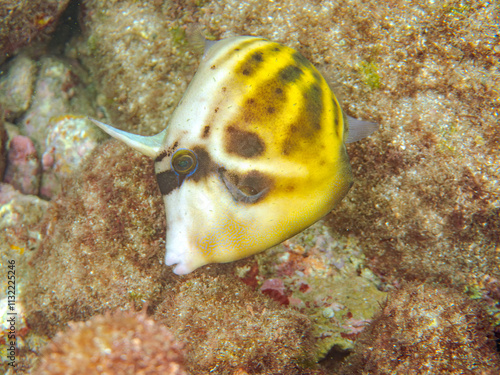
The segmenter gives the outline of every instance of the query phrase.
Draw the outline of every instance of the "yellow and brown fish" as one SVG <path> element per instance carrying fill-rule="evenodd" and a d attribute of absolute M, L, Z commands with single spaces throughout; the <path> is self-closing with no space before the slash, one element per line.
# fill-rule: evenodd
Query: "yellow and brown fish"
<path fill-rule="evenodd" d="M 281 242 L 306 228 L 328 213 L 345 196 L 352 184 L 352 172 L 344 144 L 363 138 L 377 129 L 377 125 L 352 119 L 349 132 L 347 120 L 326 81 L 312 64 L 298 52 L 288 47 L 262 38 L 244 36 L 210 42 L 197 72 L 173 114 L 166 129 L 155 136 L 147 137 L 131 134 L 93 120 L 103 130 L 138 151 L 154 159 L 156 176 L 165 203 L 167 230 L 165 263 L 175 266 L 174 273 L 186 274 L 203 265 L 237 260 L 260 252 Z"/>

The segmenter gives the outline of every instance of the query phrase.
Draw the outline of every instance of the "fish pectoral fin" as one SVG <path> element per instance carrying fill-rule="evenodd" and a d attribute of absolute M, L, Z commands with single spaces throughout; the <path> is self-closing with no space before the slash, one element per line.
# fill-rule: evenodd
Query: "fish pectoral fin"
<path fill-rule="evenodd" d="M 379 128 L 378 124 L 366 121 L 356 119 L 350 116 L 346 116 L 348 120 L 349 127 L 348 128 L 348 136 L 344 143 L 350 143 L 358 141 L 364 138 L 369 136 Z"/>
<path fill-rule="evenodd" d="M 166 129 L 160 133 L 153 136 L 142 136 L 126 132 L 89 117 L 87 118 L 112 137 L 118 139 L 137 151 L 154 159 L 158 154 L 165 136 Z"/>

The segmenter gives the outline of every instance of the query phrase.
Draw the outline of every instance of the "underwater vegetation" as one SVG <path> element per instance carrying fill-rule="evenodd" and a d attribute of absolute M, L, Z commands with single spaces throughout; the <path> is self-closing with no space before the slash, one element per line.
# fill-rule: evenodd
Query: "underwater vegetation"
<path fill-rule="evenodd" d="M 155 353 L 160 366 L 170 343 L 179 356 L 170 363 L 179 363 L 186 373 L 242 374 L 408 374 L 418 367 L 421 374 L 499 374 L 500 302 L 500 91 L 500 4 L 493 2 L 447 0 L 427 1 L 292 1 L 232 0 L 142 1 L 84 0 L 73 8 L 82 31 L 72 38 L 48 37 L 63 9 L 52 2 L 1 3 L 0 66 L 0 254 L 1 265 L 14 258 L 18 264 L 19 333 L 17 343 L 20 374 L 74 361 L 75 353 L 89 353 L 81 345 L 82 332 L 99 341 L 103 332 L 152 333 L 138 339 Z M 326 77 L 347 115 L 379 123 L 382 129 L 366 140 L 347 146 L 354 178 L 354 185 L 338 208 L 313 227 L 269 251 L 237 262 L 205 266 L 187 276 L 177 276 L 163 263 L 166 226 L 162 199 L 150 160 L 96 132 L 86 115 L 118 126 L 128 132 L 149 136 L 163 130 L 196 70 L 203 52 L 191 46 L 190 29 L 196 25 L 212 40 L 241 35 L 261 36 L 298 50 Z M 5 280 L 1 278 L 0 311 L 6 312 Z M 133 339 L 123 339 L 122 348 L 136 349 Z M 157 341 L 156 331 L 174 339 Z M 3 362 L 1 369 L 9 375 L 15 373 Z M 141 316 L 118 312 L 144 310 Z M 49 42 L 59 39 L 57 49 Z M 0 344 L 4 348 L 5 326 Z"/>

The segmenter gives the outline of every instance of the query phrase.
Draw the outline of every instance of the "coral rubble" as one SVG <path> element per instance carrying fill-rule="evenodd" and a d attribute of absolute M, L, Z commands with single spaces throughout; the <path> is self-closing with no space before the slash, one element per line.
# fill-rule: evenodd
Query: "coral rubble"
<path fill-rule="evenodd" d="M 293 306 L 304 314 L 312 318 L 312 331 L 317 347 L 317 359 L 323 357 L 332 347 L 344 351 L 352 348 L 358 335 L 370 321 L 388 295 L 379 290 L 380 282 L 366 266 L 364 257 L 357 241 L 354 237 L 346 238 L 333 238 L 331 229 L 322 220 L 280 245 L 263 253 L 256 257 L 253 266 L 245 265 L 236 269 L 239 277 L 249 285 L 258 286 L 262 293 L 269 296 L 280 304 Z"/>
<path fill-rule="evenodd" d="M 72 322 L 66 331 L 58 333 L 42 352 L 40 363 L 34 370 L 36 374 L 47 375 L 81 375 L 93 373 L 105 374 L 136 375 L 155 375 L 159 374 L 170 375 L 186 375 L 183 366 L 183 353 L 182 346 L 174 340 L 173 335 L 164 326 L 153 321 L 144 314 L 118 312 L 114 314 L 98 315 L 85 322 Z"/>
<path fill-rule="evenodd" d="M 61 117 L 71 115 L 94 116 L 95 112 L 93 104 L 92 91 L 85 86 L 86 76 L 85 70 L 80 67 L 77 63 L 53 56 L 43 56 L 38 60 L 39 69 L 34 86 L 34 92 L 30 107 L 18 120 L 18 125 L 23 134 L 32 138 L 40 154 L 45 151 L 48 143 L 47 138 L 54 126 L 53 121 L 57 122 Z"/>
<path fill-rule="evenodd" d="M 341 372 L 346 375 L 369 374 L 488 374 L 492 375 L 500 373 L 500 359 L 495 350 L 492 327 L 485 312 L 479 305 L 455 291 L 423 284 L 409 283 L 402 288 L 393 292 L 381 312 L 365 330 L 357 341 L 353 353 Z"/>

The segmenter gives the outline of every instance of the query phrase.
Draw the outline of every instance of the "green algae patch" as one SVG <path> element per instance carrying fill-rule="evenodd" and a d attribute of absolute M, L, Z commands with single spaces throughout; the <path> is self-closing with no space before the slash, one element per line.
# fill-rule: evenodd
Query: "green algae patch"
<path fill-rule="evenodd" d="M 378 72 L 378 68 L 376 64 L 372 62 L 362 61 L 358 67 L 360 73 L 362 77 L 363 82 L 373 90 L 380 88 L 380 76 Z"/>

